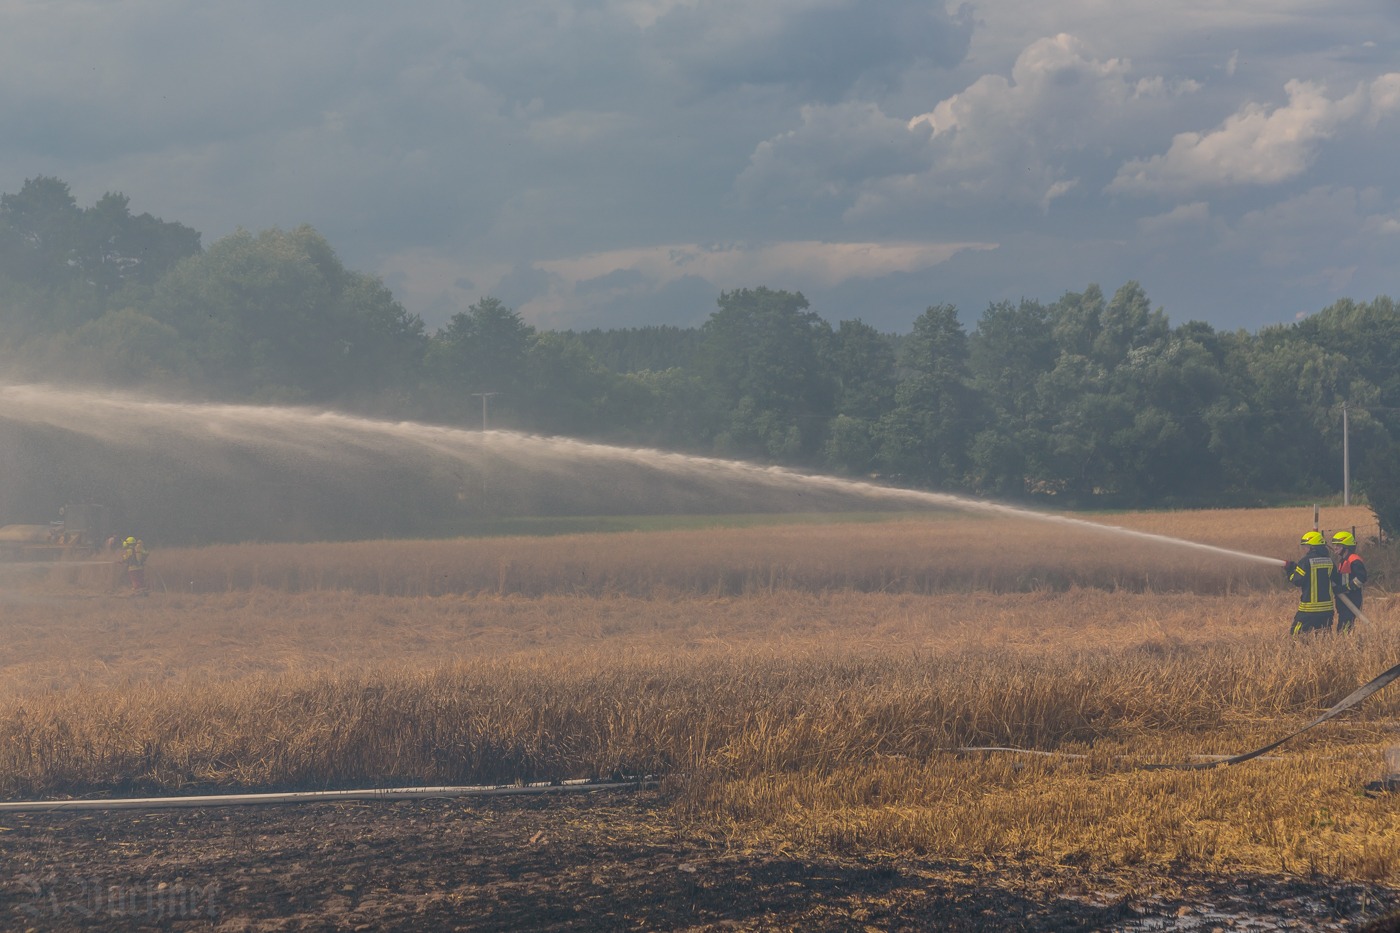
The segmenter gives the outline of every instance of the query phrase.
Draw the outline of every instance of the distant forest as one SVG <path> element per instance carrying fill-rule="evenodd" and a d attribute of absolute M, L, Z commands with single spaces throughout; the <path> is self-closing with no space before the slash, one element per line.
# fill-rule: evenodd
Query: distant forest
<path fill-rule="evenodd" d="M 699 328 L 645 327 L 577 332 L 539 331 L 494 297 L 484 297 L 431 334 L 375 277 L 345 269 L 329 243 L 311 227 L 234 233 L 204 248 L 197 230 L 130 211 L 127 197 L 113 193 L 84 208 L 58 178 L 38 177 L 0 198 L 0 353 L 7 379 L 143 389 L 193 399 L 332 407 L 365 415 L 481 427 L 485 392 L 491 427 L 730 457 L 1013 501 L 1042 501 L 1069 508 L 1248 505 L 1338 494 L 1342 485 L 1345 405 L 1355 488 L 1369 496 L 1387 533 L 1400 532 L 1400 308 L 1388 297 L 1336 303 L 1294 324 L 1227 333 L 1195 320 L 1172 327 L 1135 281 L 1107 295 L 1096 284 L 1047 304 L 1032 300 L 990 304 L 969 331 L 956 307 L 930 303 L 906 334 L 884 334 L 861 322 L 858 307 L 836 325 L 811 310 L 802 294 L 758 285 L 720 293 L 714 313 Z"/>

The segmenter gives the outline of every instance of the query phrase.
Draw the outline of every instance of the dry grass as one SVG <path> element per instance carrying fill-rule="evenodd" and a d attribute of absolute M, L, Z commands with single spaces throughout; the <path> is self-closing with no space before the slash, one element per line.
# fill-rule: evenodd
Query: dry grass
<path fill-rule="evenodd" d="M 1009 592 L 1087 587 L 1165 592 L 1222 593 L 1273 586 L 1276 569 L 1250 560 L 1069 525 L 1035 520 L 952 514 L 868 524 L 784 525 L 732 529 L 426 541 L 244 545 L 164 552 L 153 566 L 159 586 L 169 591 L 205 593 L 265 587 L 287 592 L 342 590 L 385 596 L 434 596 L 461 594 L 692 596 L 739 595 L 788 590 L 929 593 L 946 591 Z M 1311 527 L 1311 509 L 1263 511 L 1215 511 L 1104 516 L 1101 523 L 1182 538 L 1249 554 L 1295 558 L 1299 532 Z M 1331 510 L 1327 517 L 1341 527 L 1374 523 L 1367 509 Z"/>
<path fill-rule="evenodd" d="M 954 859 L 1019 859 L 1046 866 L 1319 872 L 1338 877 L 1390 881 L 1400 878 L 1400 834 L 1394 804 L 1359 793 L 1380 771 L 1381 751 L 1393 742 L 1400 697 L 1383 694 L 1263 760 L 1212 772 L 1143 771 L 1137 765 L 1244 751 L 1291 731 L 1400 657 L 1400 634 L 1385 626 L 1387 600 L 1368 603 L 1380 625 L 1350 637 L 1297 642 L 1285 637 L 1292 597 L 1276 574 L 1184 554 L 1174 563 L 1158 547 L 1067 543 L 1041 526 L 947 520 L 522 540 L 212 549 L 157 555 L 155 566 L 210 592 L 164 592 L 145 600 L 100 598 L 48 581 L 7 599 L 0 648 L 0 794 L 10 797 L 130 789 L 322 787 L 381 783 L 472 783 L 649 772 L 667 775 L 675 819 L 738 844 L 817 851 L 904 853 Z M 1291 554 L 1299 523 L 1293 514 L 1204 513 L 1187 516 L 1115 516 L 1105 521 L 1172 534 L 1197 521 L 1192 536 L 1253 553 Z M 1063 576 L 1053 585 L 1017 585 L 1023 558 Z M 515 586 L 492 586 L 486 558 L 510 558 Z M 1051 757 L 954 751 L 988 745 L 1039 749 Z M 444 596 L 402 596 L 442 576 Z M 1114 557 L 1104 576 L 1093 558 Z"/>

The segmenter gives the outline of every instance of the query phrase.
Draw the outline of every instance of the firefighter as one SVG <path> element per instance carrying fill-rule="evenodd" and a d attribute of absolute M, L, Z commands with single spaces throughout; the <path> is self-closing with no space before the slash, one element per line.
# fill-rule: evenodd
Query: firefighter
<path fill-rule="evenodd" d="M 143 542 L 136 538 L 129 536 L 123 542 L 123 548 L 120 560 L 125 564 L 133 595 L 144 596 L 148 594 L 144 569 L 148 554 Z"/>
<path fill-rule="evenodd" d="M 1356 616 L 1355 610 L 1360 610 L 1363 600 L 1363 587 L 1367 579 L 1367 572 L 1364 562 L 1356 550 L 1357 546 L 1354 534 L 1347 531 L 1340 531 L 1333 534 L 1332 543 L 1337 548 L 1335 569 L 1333 579 L 1335 593 L 1346 598 L 1354 605 L 1350 607 L 1338 598 L 1336 606 L 1336 629 L 1339 633 L 1352 632 Z"/>
<path fill-rule="evenodd" d="M 1301 590 L 1299 605 L 1291 630 L 1293 635 L 1328 632 L 1331 628 L 1335 604 L 1332 585 L 1335 566 L 1332 557 L 1321 532 L 1314 530 L 1303 534 L 1300 539 L 1304 552 L 1300 561 L 1285 561 L 1286 580 Z"/>

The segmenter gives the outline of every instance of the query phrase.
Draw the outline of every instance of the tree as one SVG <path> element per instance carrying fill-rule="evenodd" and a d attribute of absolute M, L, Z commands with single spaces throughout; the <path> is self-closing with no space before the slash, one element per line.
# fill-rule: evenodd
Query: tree
<path fill-rule="evenodd" d="M 526 398 L 521 407 L 526 409 L 530 427 L 535 430 L 574 436 L 595 436 L 602 430 L 614 387 L 622 379 L 599 364 L 575 336 L 554 332 L 533 335 L 525 358 Z"/>
<path fill-rule="evenodd" d="M 435 390 L 434 409 L 439 415 L 462 417 L 479 408 L 479 399 L 472 399 L 472 393 L 499 393 L 491 409 L 507 418 L 515 409 L 525 409 L 523 395 L 527 356 L 536 330 L 495 297 L 484 297 L 463 312 L 458 312 L 431 339 L 426 358 L 427 374 Z"/>
<path fill-rule="evenodd" d="M 968 338 L 952 305 L 932 305 L 915 321 L 912 332 L 902 346 L 899 363 L 902 375 L 896 389 L 894 409 L 881 420 L 879 431 L 881 442 L 880 461 L 890 470 L 921 484 L 962 487 L 967 483 L 971 440 L 984 425 L 983 401 L 971 383 L 968 362 Z"/>
<path fill-rule="evenodd" d="M 163 222 L 148 214 L 132 217 L 126 196 L 109 192 L 89 209 L 79 209 L 65 181 L 42 176 L 27 180 L 19 193 L 0 196 L 0 276 L 34 291 L 29 303 L 35 312 L 23 323 L 28 330 L 58 332 L 96 318 L 109 309 L 118 292 L 127 285 L 151 286 L 177 262 L 200 252 L 199 233 L 180 224 Z"/>
<path fill-rule="evenodd" d="M 83 211 L 75 243 L 75 262 L 85 280 L 95 287 L 104 300 L 111 297 L 123 286 L 133 284 L 152 286 L 177 262 L 200 252 L 200 233 L 181 224 L 164 222 L 147 213 L 134 217 L 129 211 L 129 200 L 125 195 L 108 192 L 95 205 Z"/>
<path fill-rule="evenodd" d="M 188 347 L 174 328 L 131 307 L 110 312 L 69 332 L 53 336 L 48 343 L 42 341 L 30 353 L 45 358 L 45 368 L 63 370 L 67 379 L 111 385 L 176 387 L 185 388 L 200 384 L 201 375 L 197 362 L 191 358 Z"/>
<path fill-rule="evenodd" d="M 858 320 L 841 322 L 826 344 L 826 366 L 834 383 L 834 409 L 837 414 L 874 422 L 893 405 L 897 377 L 894 345 L 873 327 Z"/>
<path fill-rule="evenodd" d="M 53 287 L 73 277 L 79 228 L 83 216 L 67 184 L 57 178 L 41 176 L 26 180 L 19 193 L 0 195 L 0 272 L 16 280 L 40 287 Z"/>
<path fill-rule="evenodd" d="M 1388 440 L 1374 443 L 1360 459 L 1356 473 L 1357 487 L 1362 492 L 1376 517 L 1383 536 L 1390 539 L 1400 538 L 1400 470 L 1396 470 L 1395 464 L 1400 461 L 1400 444 Z"/>
<path fill-rule="evenodd" d="M 712 450 L 715 436 L 727 413 L 719 409 L 714 396 L 708 392 L 699 377 L 678 367 L 655 371 L 645 370 L 627 374 L 616 390 L 619 404 L 611 408 L 620 418 L 612 430 L 622 439 L 670 448 L 706 452 Z"/>
<path fill-rule="evenodd" d="M 1169 326 L 1165 313 L 1161 309 L 1153 310 L 1143 289 L 1136 281 L 1130 281 L 1115 292 L 1113 299 L 1099 312 L 1098 331 L 1092 342 L 1091 356 L 1103 365 L 1114 366 L 1125 360 L 1135 351 L 1142 351 L 1162 344 L 1168 338 Z"/>
<path fill-rule="evenodd" d="M 421 322 L 404 312 L 380 284 L 344 268 L 326 241 L 310 226 L 286 232 L 273 228 L 255 236 L 241 230 L 216 242 L 208 251 L 180 262 L 156 286 L 150 304 L 151 316 L 172 326 L 190 346 L 210 383 L 218 393 L 280 401 L 325 400 L 353 395 L 367 378 L 365 368 L 389 357 L 412 356 L 421 338 Z"/>
<path fill-rule="evenodd" d="M 1037 379 L 1054 368 L 1058 352 L 1055 341 L 1049 310 L 1039 303 L 1023 299 L 1019 304 L 1001 302 L 988 306 L 969 340 L 971 370 L 974 382 L 986 395 L 989 403 L 1001 418 L 1023 423 L 1035 406 Z"/>
<path fill-rule="evenodd" d="M 703 341 L 696 359 L 696 373 L 721 409 L 730 413 L 728 423 L 716 440 L 723 452 L 788 460 L 814 455 L 820 450 L 824 428 L 831 415 L 834 389 L 830 376 L 823 365 L 823 351 L 832 329 L 809 308 L 802 294 L 759 287 L 720 294 L 719 309 L 702 325 Z"/>
<path fill-rule="evenodd" d="M 970 449 L 971 488 L 977 492 L 1002 498 L 1023 496 L 1033 475 L 1041 472 L 1036 461 L 1043 462 L 1047 443 L 1039 392 L 1040 381 L 1054 369 L 1058 355 L 1050 311 L 1039 302 L 1023 300 L 1018 303 L 1004 302 L 989 305 L 969 339 L 971 379 L 988 407 L 990 424 L 976 435 Z"/>

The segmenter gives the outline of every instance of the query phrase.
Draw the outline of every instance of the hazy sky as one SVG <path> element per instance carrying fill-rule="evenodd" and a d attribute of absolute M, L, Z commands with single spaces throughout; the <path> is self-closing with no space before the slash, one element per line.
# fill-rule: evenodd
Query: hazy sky
<path fill-rule="evenodd" d="M 206 246 L 235 230 L 314 225 L 351 268 L 380 275 L 404 304 L 435 326 L 484 295 L 497 296 L 541 328 L 701 323 L 722 290 L 763 285 L 803 292 L 821 315 L 903 332 L 929 304 L 954 302 L 970 328 L 991 300 L 1052 299 L 1097 281 L 1108 291 L 1136 278 L 1176 324 L 1193 319 L 1252 330 L 1317 310 L 1342 297 L 1400 296 L 1400 5 L 1390 0 L 981 0 L 960 6 L 922 0 L 412 0 L 393 4 L 360 0 L 0 0 L 0 191 L 16 192 L 29 176 L 58 175 L 85 207 L 109 190 L 128 194 L 132 208 L 200 229 Z"/>

